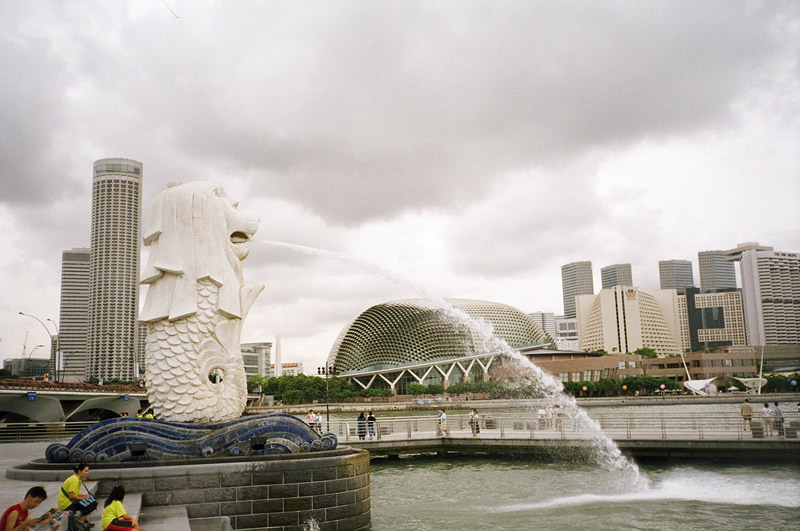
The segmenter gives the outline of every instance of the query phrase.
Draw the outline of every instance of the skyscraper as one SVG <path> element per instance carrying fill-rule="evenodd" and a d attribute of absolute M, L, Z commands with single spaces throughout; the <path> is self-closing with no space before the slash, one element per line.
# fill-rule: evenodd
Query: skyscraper
<path fill-rule="evenodd" d="M 669 289 L 674 289 L 680 294 L 685 293 L 685 288 L 694 286 L 692 266 L 691 261 L 685 260 L 665 260 L 658 262 L 659 268 L 660 287 L 662 290 Z"/>
<path fill-rule="evenodd" d="M 686 288 L 685 295 L 678 295 L 681 328 L 682 350 L 696 352 L 705 349 L 715 349 L 725 346 L 742 346 L 747 344 L 744 323 L 741 290 L 734 288 L 730 288 L 718 290 L 702 290 L 698 288 Z"/>
<path fill-rule="evenodd" d="M 135 356 L 137 356 L 139 338 L 137 322 L 139 295 L 141 193 L 142 163 L 133 160 L 113 158 L 94 162 L 93 173 L 91 237 L 90 280 L 87 344 L 87 377 L 134 379 Z"/>
<path fill-rule="evenodd" d="M 700 288 L 703 290 L 718 290 L 732 288 L 736 288 L 736 277 L 734 264 L 726 258 L 725 251 L 717 250 L 711 250 L 709 251 L 703 251 L 698 253 L 698 258 L 700 281 Z"/>
<path fill-rule="evenodd" d="M 617 285 L 628 286 L 633 286 L 632 271 L 631 264 L 617 264 L 606 266 L 601 269 L 602 288 L 605 289 L 612 288 Z"/>
<path fill-rule="evenodd" d="M 745 324 L 747 335 L 747 340 L 750 345 L 773 345 L 800 344 L 800 253 L 775 252 L 772 247 L 760 246 L 756 243 L 747 242 L 725 252 L 729 259 L 740 261 L 740 267 Z"/>
<path fill-rule="evenodd" d="M 601 290 L 598 295 L 586 295 L 577 297 L 577 304 L 579 343 L 579 350 L 595 351 L 601 348 L 608 353 L 628 353 L 642 347 L 652 348 L 660 356 L 680 354 L 680 346 L 681 342 L 677 296 L 675 291 L 669 290 L 652 291 L 631 287 L 617 286 L 612 288 Z"/>
<path fill-rule="evenodd" d="M 539 324 L 543 331 L 545 331 L 552 339 L 556 339 L 556 332 L 555 317 L 554 313 L 548 312 L 533 312 L 528 314 L 530 316 Z"/>
<path fill-rule="evenodd" d="M 86 377 L 87 359 L 87 328 L 90 282 L 90 248 L 74 248 L 62 252 L 61 288 L 59 322 L 59 349 L 63 354 L 61 365 L 56 374 L 63 376 L 63 381 L 83 381 Z"/>
<path fill-rule="evenodd" d="M 591 261 L 578 261 L 561 266 L 564 313 L 565 318 L 576 318 L 576 308 L 575 297 L 579 295 L 590 295 L 594 293 L 593 288 L 593 278 Z"/>

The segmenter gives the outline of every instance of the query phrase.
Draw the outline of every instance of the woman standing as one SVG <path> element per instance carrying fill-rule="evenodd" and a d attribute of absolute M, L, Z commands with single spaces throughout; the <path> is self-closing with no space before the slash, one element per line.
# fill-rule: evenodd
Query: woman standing
<path fill-rule="evenodd" d="M 366 435 L 366 418 L 363 411 L 361 411 L 357 419 L 357 426 L 358 436 L 359 440 L 364 440 Z"/>
<path fill-rule="evenodd" d="M 125 495 L 124 487 L 120 485 L 115 485 L 112 489 L 104 505 L 101 519 L 101 523 L 103 531 L 126 531 L 130 530 L 139 531 L 140 528 L 137 520 L 127 514 L 122 502 Z"/>

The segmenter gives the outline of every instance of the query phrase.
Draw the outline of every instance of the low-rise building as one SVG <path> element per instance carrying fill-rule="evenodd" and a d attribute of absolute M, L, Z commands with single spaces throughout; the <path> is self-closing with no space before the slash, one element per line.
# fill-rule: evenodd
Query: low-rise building
<path fill-rule="evenodd" d="M 303 365 L 302 362 L 286 362 L 281 364 L 282 375 L 286 375 L 288 376 L 302 374 L 304 373 Z M 271 373 L 274 374 L 275 364 L 271 364 L 270 367 Z"/>
<path fill-rule="evenodd" d="M 644 375 L 641 356 L 629 354 L 613 354 L 605 355 L 593 353 L 579 353 L 571 359 L 557 359 L 549 360 L 536 356 L 534 363 L 541 368 L 557 377 L 561 382 L 577 382 L 582 381 L 595 382 L 605 379 L 621 380 L 630 377 Z"/>

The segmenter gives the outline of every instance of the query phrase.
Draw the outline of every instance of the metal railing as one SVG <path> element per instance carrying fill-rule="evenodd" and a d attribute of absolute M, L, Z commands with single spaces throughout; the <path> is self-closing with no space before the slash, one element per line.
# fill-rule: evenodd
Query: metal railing
<path fill-rule="evenodd" d="M 591 422 L 579 417 L 557 417 L 542 420 L 527 413 L 483 413 L 474 432 L 468 414 L 448 414 L 446 432 L 442 435 L 442 427 L 435 415 L 379 418 L 375 423 L 371 440 L 366 423 L 360 425 L 356 419 L 330 419 L 330 432 L 335 433 L 342 443 L 356 443 L 373 440 L 410 440 L 441 436 L 490 438 L 585 439 L 597 434 Z M 703 413 L 645 414 L 601 414 L 591 417 L 593 422 L 607 436 L 613 439 L 688 440 L 713 439 L 753 439 L 773 440 L 777 438 L 797 439 L 800 428 L 800 416 L 793 412 L 784 419 L 781 427 L 770 418 L 768 424 L 759 416 L 753 418 L 752 425 L 745 428 L 742 417 L 737 414 Z M 0 423 L 0 443 L 15 443 L 68 440 L 94 422 L 55 422 L 51 423 Z"/>
<path fill-rule="evenodd" d="M 478 423 L 478 428 L 474 431 L 468 415 L 448 415 L 446 436 L 455 437 L 567 439 L 585 439 L 595 435 L 597 425 L 606 436 L 614 439 L 687 440 L 713 439 L 776 438 L 797 439 L 800 420 L 797 414 L 785 417 L 780 428 L 773 420 L 771 428 L 764 423 L 762 418 L 756 418 L 745 427 L 742 417 L 736 414 L 724 414 L 680 413 L 647 415 L 635 414 L 602 414 L 590 419 L 558 417 L 542 420 L 535 416 L 514 414 L 483 414 Z M 375 424 L 374 434 L 371 438 L 365 426 L 354 420 L 331 419 L 331 430 L 341 441 L 350 442 L 390 439 L 396 440 L 425 438 L 443 436 L 441 427 L 435 416 L 428 417 L 414 416 L 410 417 L 393 417 L 378 419 Z"/>

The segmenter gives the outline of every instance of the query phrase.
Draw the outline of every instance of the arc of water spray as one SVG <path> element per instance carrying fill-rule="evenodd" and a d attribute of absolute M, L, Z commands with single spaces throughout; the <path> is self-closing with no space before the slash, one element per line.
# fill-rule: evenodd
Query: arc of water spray
<path fill-rule="evenodd" d="M 355 266 L 367 273 L 390 281 L 413 290 L 418 296 L 431 300 L 437 308 L 442 311 L 453 325 L 470 331 L 473 339 L 484 353 L 498 352 L 520 363 L 534 374 L 537 385 L 548 399 L 564 409 L 574 421 L 591 428 L 592 454 L 598 463 L 612 470 L 618 470 L 632 476 L 631 486 L 643 488 L 647 486 L 636 465 L 624 456 L 614 442 L 604 434 L 597 422 L 578 406 L 576 399 L 563 393 L 563 384 L 552 375 L 544 371 L 530 360 L 511 347 L 506 341 L 496 336 L 490 323 L 473 318 L 461 309 L 455 307 L 438 294 L 433 293 L 401 275 L 381 266 L 348 255 L 319 248 L 268 240 L 259 240 L 264 244 L 293 250 L 304 254 L 321 257 Z"/>

